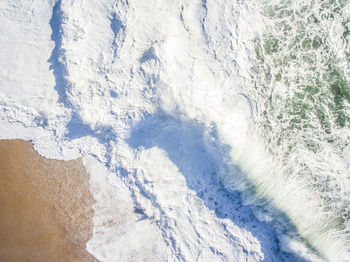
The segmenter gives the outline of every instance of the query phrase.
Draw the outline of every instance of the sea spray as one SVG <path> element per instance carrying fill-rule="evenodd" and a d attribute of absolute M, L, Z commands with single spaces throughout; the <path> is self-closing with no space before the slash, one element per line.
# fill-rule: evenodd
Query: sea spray
<path fill-rule="evenodd" d="M 300 244 L 305 241 L 305 246 L 315 247 L 318 253 L 332 261 L 340 261 L 347 246 L 346 238 L 342 234 L 342 230 L 336 229 L 340 222 L 338 218 L 325 213 L 322 201 L 318 192 L 310 188 L 306 180 L 300 177 L 290 175 L 285 168 L 272 158 L 266 150 L 263 141 L 249 131 L 241 127 L 245 125 L 239 119 L 245 121 L 237 109 L 237 118 L 231 118 L 232 122 L 218 126 L 214 134 L 211 132 L 208 139 L 208 148 L 217 158 L 216 163 L 225 162 L 224 166 L 218 167 L 218 175 L 223 184 L 229 189 L 243 192 L 246 204 L 262 207 L 271 214 L 266 218 L 260 218 L 275 226 L 283 240 L 285 233 L 293 239 L 299 239 Z M 239 140 L 233 139 L 232 132 L 238 132 L 241 136 Z M 315 255 L 309 252 L 305 258 L 310 259 Z M 292 251 L 299 253 L 301 248 Z M 286 249 L 290 243 L 285 243 Z M 244 135 L 248 131 L 249 136 Z"/>
<path fill-rule="evenodd" d="M 172 75 L 167 72 L 171 61 L 165 51 L 167 42 L 159 46 L 157 51 L 164 66 L 162 74 L 168 76 L 157 92 L 161 99 L 159 103 L 164 110 L 178 118 L 187 118 L 194 122 L 203 124 L 214 139 L 214 146 L 209 148 L 217 158 L 217 163 L 225 162 L 225 166 L 218 166 L 218 177 L 228 189 L 242 191 L 248 204 L 271 211 L 267 221 L 274 225 L 280 236 L 284 240 L 282 248 L 294 251 L 302 256 L 301 249 L 310 248 L 303 259 L 316 260 L 312 250 L 331 261 L 342 261 L 347 254 L 348 240 L 346 231 L 337 213 L 328 210 L 322 191 L 316 183 L 311 183 L 312 178 L 305 175 L 301 165 L 285 161 L 279 153 L 279 145 L 272 145 L 271 140 L 276 138 L 275 132 L 280 129 L 277 125 L 268 130 L 264 129 L 268 123 L 266 105 L 269 100 L 269 94 L 258 67 L 259 63 L 269 72 L 269 61 L 258 57 L 257 43 L 260 35 L 264 36 L 269 28 L 270 21 L 266 21 L 266 27 L 257 34 L 258 38 L 248 40 L 240 34 L 233 34 L 230 20 L 224 22 L 212 12 L 223 7 L 208 3 L 203 13 L 204 35 L 209 51 L 191 50 L 191 44 L 187 44 L 197 62 L 203 59 L 200 68 L 196 62 L 192 72 L 201 72 L 200 77 L 193 79 L 190 73 L 185 70 L 185 54 L 178 53 L 172 55 L 179 62 L 171 70 Z M 232 41 L 230 48 L 224 49 L 219 41 L 223 32 L 231 32 Z M 233 16 L 240 23 L 233 27 L 236 33 L 248 29 L 247 22 Z M 188 86 L 179 85 L 175 79 L 179 75 L 189 77 Z M 248 7 L 244 6 L 234 6 L 245 14 L 252 15 Z M 224 23 L 221 30 L 211 26 L 216 19 Z M 267 45 L 269 52 L 276 52 L 275 40 Z M 294 155 L 290 159 L 299 161 L 303 154 L 299 151 L 298 158 Z M 328 160 L 340 163 L 340 159 L 333 155 Z M 192 41 L 196 36 L 199 43 L 204 36 L 192 35 Z M 288 144 L 282 142 L 281 148 L 291 148 Z M 204 65 L 207 60 L 212 62 L 206 67 Z M 299 245 L 291 244 L 298 240 Z M 287 89 L 286 95 L 292 91 Z M 226 73 L 220 74 L 220 69 Z M 298 133 L 296 137 L 303 136 Z M 209 57 L 212 51 L 213 57 Z M 339 169 L 344 167 L 337 165 Z"/>
<path fill-rule="evenodd" d="M 349 88 L 349 7 L 346 1 L 277 1 L 269 2 L 224 0 L 220 1 L 126 1 L 63 1 L 53 18 L 61 25 L 52 25 L 51 65 L 57 80 L 49 85 L 61 94 L 47 98 L 47 84 L 40 91 L 44 104 L 34 102 L 29 98 L 22 101 L 24 86 L 32 91 L 39 87 L 26 80 L 22 85 L 11 85 L 11 93 L 3 88 L 2 103 L 6 106 L 1 117 L 10 126 L 2 129 L 8 137 L 23 131 L 26 138 L 35 140 L 35 147 L 47 156 L 64 159 L 84 155 L 93 156 L 118 179 L 125 181 L 137 205 L 137 218 L 141 216 L 138 231 L 133 223 L 124 239 L 104 225 L 108 217 L 95 217 L 96 226 L 108 235 L 101 234 L 90 248 L 106 259 L 112 258 L 128 247 L 124 243 L 148 234 L 144 222 L 151 221 L 153 229 L 163 237 L 168 245 L 165 253 L 174 260 L 196 260 L 199 255 L 235 261 L 241 260 L 294 261 L 290 252 L 303 260 L 317 261 L 316 252 L 331 261 L 344 261 L 348 252 L 349 210 Z M 256 221 L 249 208 L 241 208 L 240 194 L 229 194 L 222 186 L 242 192 L 244 203 L 252 208 L 258 218 L 273 225 L 278 236 L 265 224 Z M 150 148 L 130 144 L 128 139 L 137 130 Z M 113 216 L 115 203 L 104 203 L 104 190 L 98 190 L 102 216 L 105 207 Z M 33 79 L 32 72 L 13 66 L 13 75 L 19 79 Z M 28 30 L 12 29 L 20 37 L 37 34 L 28 21 Z M 45 68 L 51 53 L 41 52 L 40 63 Z M 198 179 L 200 186 L 187 187 L 184 178 Z M 30 50 L 30 55 L 17 50 L 27 61 L 35 61 L 31 47 L 24 46 Z M 222 184 L 212 182 L 202 185 L 209 175 L 219 177 Z M 55 100 L 65 116 L 51 114 Z M 160 111 L 162 126 L 151 124 Z M 30 131 L 31 125 L 50 132 L 46 133 Z M 48 43 L 28 39 L 42 48 Z M 4 41 L 10 51 L 16 41 Z M 48 127 L 39 115 L 49 115 Z M 142 124 L 151 127 L 146 137 Z M 167 210 L 160 216 L 151 216 L 160 210 Z M 9 73 L 1 79 L 7 86 Z M 201 140 L 202 130 L 205 134 L 205 147 Z M 182 142 L 181 151 L 177 150 L 177 142 Z M 143 237 L 141 243 L 151 242 Z M 133 212 L 131 199 L 128 208 Z M 40 105 L 40 111 L 31 112 Z M 216 160 L 212 165 L 207 158 Z M 208 169 L 201 161 L 211 165 Z"/>

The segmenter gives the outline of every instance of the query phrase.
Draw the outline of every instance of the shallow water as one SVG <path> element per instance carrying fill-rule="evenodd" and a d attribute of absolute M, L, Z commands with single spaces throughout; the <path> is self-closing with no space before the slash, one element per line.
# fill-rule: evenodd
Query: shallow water
<path fill-rule="evenodd" d="M 88 175 L 80 160 L 66 161 L 49 160 L 38 155 L 30 143 L 19 140 L 1 140 L 0 145 L 0 256 L 0 261 L 96 261 L 85 249 L 86 242 L 91 238 L 93 229 L 92 220 L 92 206 L 94 201 L 89 191 Z"/>

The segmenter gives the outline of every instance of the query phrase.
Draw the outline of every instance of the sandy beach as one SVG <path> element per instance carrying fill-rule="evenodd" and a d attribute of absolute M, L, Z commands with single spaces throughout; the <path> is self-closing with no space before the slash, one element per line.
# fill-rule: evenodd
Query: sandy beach
<path fill-rule="evenodd" d="M 92 207 L 94 201 L 89 189 L 89 175 L 86 171 L 80 159 L 69 161 L 50 160 L 40 156 L 33 148 L 30 142 L 18 140 L 1 140 L 0 145 L 0 261 L 97 261 L 85 249 L 86 242 L 91 238 L 93 226 L 92 221 L 93 212 Z"/>

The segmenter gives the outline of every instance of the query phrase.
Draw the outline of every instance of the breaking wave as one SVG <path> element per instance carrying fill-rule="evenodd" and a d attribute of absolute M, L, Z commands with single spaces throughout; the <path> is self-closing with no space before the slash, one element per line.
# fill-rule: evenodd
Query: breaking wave
<path fill-rule="evenodd" d="M 211 254 L 215 258 L 284 261 L 345 261 L 350 260 L 350 87 L 350 4 L 346 1 L 287 1 L 185 1 L 152 0 L 148 5 L 143 1 L 56 1 L 50 22 L 53 48 L 49 61 L 58 97 L 56 105 L 61 111 L 55 113 L 48 107 L 33 111 L 29 101 L 25 106 L 2 97 L 1 103 L 4 108 L 2 118 L 9 123 L 18 122 L 27 127 L 34 127 L 50 131 L 50 135 L 37 135 L 36 148 L 44 154 L 55 155 L 54 148 L 65 158 L 88 155 L 106 167 L 127 186 L 137 207 L 137 212 L 159 227 L 168 248 L 166 257 L 175 260 L 190 260 Z M 89 248 L 103 258 L 113 255 L 113 241 L 119 236 L 110 236 L 108 252 L 100 252 L 103 236 L 101 228 L 106 224 L 101 222 L 97 234 L 99 239 L 90 242 Z M 96 190 L 100 213 L 103 217 L 103 191 Z M 132 234 L 140 235 L 143 225 Z M 206 227 L 216 228 L 208 233 Z M 118 241 L 118 248 L 124 245 Z"/>

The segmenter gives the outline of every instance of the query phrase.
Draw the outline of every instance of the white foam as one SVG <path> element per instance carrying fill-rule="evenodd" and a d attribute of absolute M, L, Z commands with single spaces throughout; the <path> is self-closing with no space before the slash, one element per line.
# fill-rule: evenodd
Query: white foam
<path fill-rule="evenodd" d="M 84 164 L 90 174 L 90 189 L 95 199 L 93 220 L 94 224 L 93 236 L 87 244 L 87 250 L 97 258 L 102 261 L 115 261 L 116 258 L 121 261 L 143 261 L 146 259 L 161 261 L 166 260 L 166 247 L 159 229 L 156 225 L 151 223 L 148 219 L 142 219 L 141 215 L 134 212 L 133 200 L 127 187 L 114 174 L 110 173 L 105 166 L 92 157 L 87 156 L 82 159 Z"/>
<path fill-rule="evenodd" d="M 223 1 L 219 2 L 153 0 L 146 2 L 141 0 L 117 1 L 102 0 L 57 2 L 33 0 L 29 2 L 20 1 L 21 13 L 28 23 L 23 25 L 21 18 L 9 18 L 16 9 L 8 4 L 0 5 L 2 25 L 0 31 L 5 33 L 7 24 L 13 31 L 2 38 L 7 46 L 0 50 L 14 63 L 12 72 L 4 59 L 0 59 L 1 67 L 10 69 L 0 74 L 1 96 L 1 138 L 22 138 L 33 141 L 37 150 L 48 158 L 69 159 L 84 155 L 83 162 L 91 175 L 90 184 L 96 203 L 94 207 L 94 235 L 87 245 L 87 250 L 102 261 L 129 260 L 179 260 L 186 261 L 215 259 L 225 261 L 260 261 L 264 259 L 271 261 L 289 260 L 280 249 L 310 260 L 318 260 L 317 255 L 301 240 L 300 235 L 327 258 L 335 260 L 342 256 L 344 242 L 327 227 L 328 219 L 322 211 L 317 192 L 310 190 L 302 177 L 289 176 L 279 162 L 270 155 L 256 127 L 262 104 L 251 69 L 254 59 L 252 39 L 265 28 L 258 11 L 248 2 Z M 237 188 L 245 194 L 245 204 L 263 206 L 271 213 L 259 217 L 275 226 L 281 240 L 280 246 L 276 246 L 275 234 L 267 224 L 256 221 L 249 208 L 241 207 Z M 48 11 L 56 5 L 52 21 L 58 23 L 58 28 L 50 28 Z M 294 224 L 300 236 L 293 229 L 287 238 L 283 233 Z M 53 71 L 49 70 L 48 58 L 52 55 L 56 56 L 50 61 Z M 221 181 L 231 192 L 226 191 L 217 180 Z M 276 210 L 285 214 L 289 219 L 282 218 Z M 56 34 L 50 42 L 51 29 Z M 269 205 L 261 204 L 266 199 Z"/>

